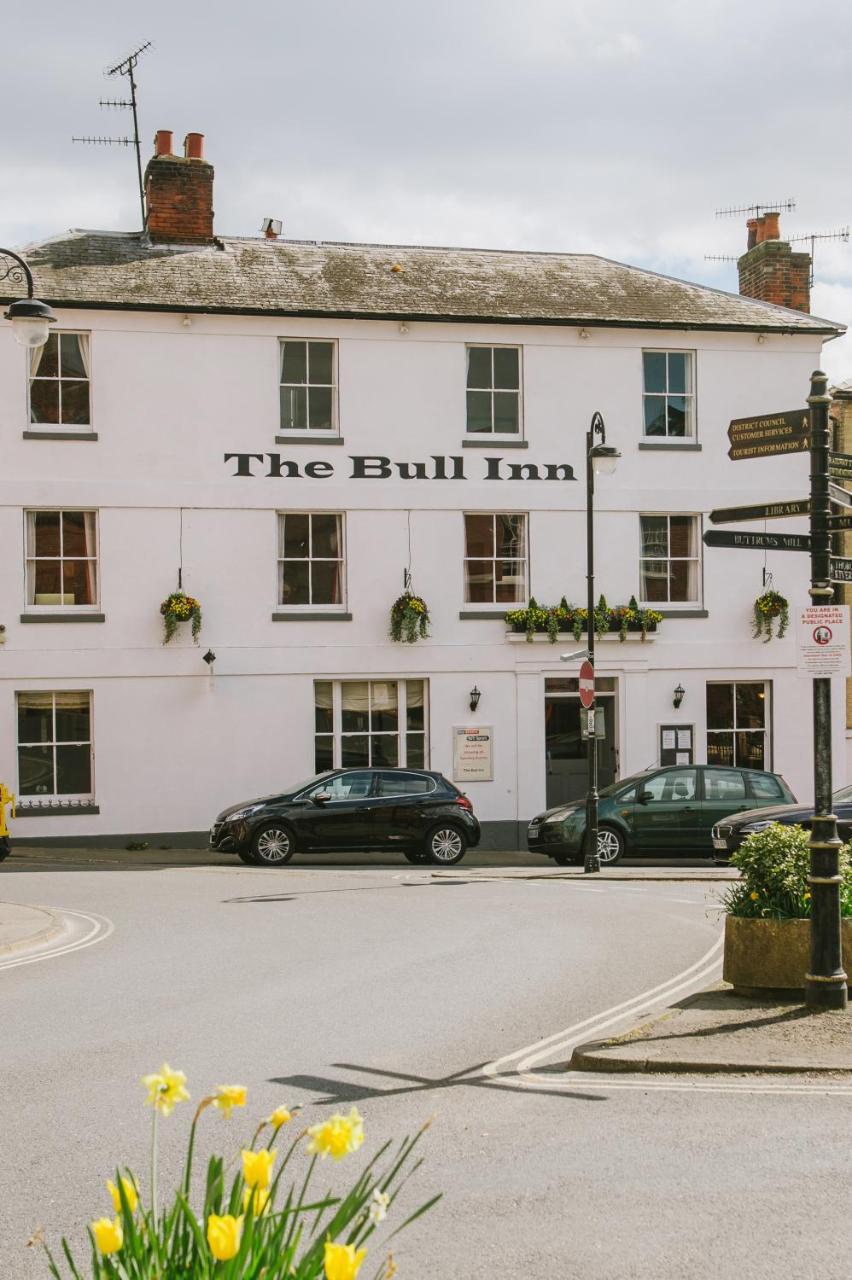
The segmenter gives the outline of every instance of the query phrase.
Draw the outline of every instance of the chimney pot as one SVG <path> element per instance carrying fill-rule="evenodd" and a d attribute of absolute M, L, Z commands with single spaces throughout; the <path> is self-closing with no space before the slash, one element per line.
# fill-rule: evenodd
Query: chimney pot
<path fill-rule="evenodd" d="M 763 240 L 776 239 L 780 239 L 780 213 L 777 211 L 771 211 L 766 213 L 763 220 L 764 224 Z"/>
<path fill-rule="evenodd" d="M 746 223 L 747 229 L 747 251 L 753 248 L 757 242 L 757 228 L 758 224 L 756 218 L 749 218 Z"/>
<path fill-rule="evenodd" d="M 277 239 L 282 230 L 282 224 L 281 220 L 270 218 L 264 218 L 262 224 L 261 230 L 267 239 Z"/>
<path fill-rule="evenodd" d="M 185 138 L 184 143 L 184 154 L 187 159 L 203 160 L 204 156 L 203 153 L 204 135 L 197 133 L 188 133 Z"/>
<path fill-rule="evenodd" d="M 173 130 L 156 130 L 155 139 L 155 156 L 168 156 L 172 155 Z"/>

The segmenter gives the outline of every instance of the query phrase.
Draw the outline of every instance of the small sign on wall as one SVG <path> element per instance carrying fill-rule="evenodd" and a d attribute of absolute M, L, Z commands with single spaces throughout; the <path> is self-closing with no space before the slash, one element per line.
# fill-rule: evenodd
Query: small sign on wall
<path fill-rule="evenodd" d="M 489 726 L 477 726 L 475 727 L 454 727 L 453 760 L 453 778 L 454 782 L 493 781 L 493 728 Z"/>
<path fill-rule="evenodd" d="M 660 765 L 689 765 L 694 763 L 694 727 L 690 725 L 660 725 L 660 740 L 659 759 Z"/>

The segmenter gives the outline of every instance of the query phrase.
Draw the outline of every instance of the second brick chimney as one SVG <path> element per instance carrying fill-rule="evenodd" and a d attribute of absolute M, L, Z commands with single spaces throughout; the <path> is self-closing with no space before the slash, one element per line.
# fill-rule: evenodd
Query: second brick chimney
<path fill-rule="evenodd" d="M 780 239 L 779 211 L 770 211 L 758 218 L 749 219 L 747 223 L 748 237 L 746 253 L 738 259 L 739 293 L 743 295 L 808 313 L 810 309 L 810 281 L 811 259 L 809 253 L 793 252 L 789 243 Z"/>
<path fill-rule="evenodd" d="M 158 130 L 155 137 L 155 152 L 147 166 L 144 180 L 147 216 L 147 230 L 152 240 L 159 242 L 194 243 L 208 243 L 213 241 L 213 167 L 203 159 L 203 134 L 188 133 L 184 142 L 184 156 L 172 155 L 172 131 Z"/>

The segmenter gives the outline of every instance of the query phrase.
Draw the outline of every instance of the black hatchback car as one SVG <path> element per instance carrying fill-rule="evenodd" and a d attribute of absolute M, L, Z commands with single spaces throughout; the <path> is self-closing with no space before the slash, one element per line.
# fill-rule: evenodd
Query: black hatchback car
<path fill-rule="evenodd" d="M 282 793 L 234 805 L 218 815 L 210 833 L 210 848 L 223 853 L 236 853 L 246 864 L 279 866 L 289 861 L 295 852 L 318 853 L 399 849 L 410 862 L 434 863 L 446 866 L 459 862 L 468 848 L 479 844 L 480 828 L 469 799 L 439 773 L 414 769 L 355 768 L 327 771 Z"/>
<path fill-rule="evenodd" d="M 773 823 L 788 825 L 801 824 L 807 831 L 811 827 L 814 814 L 814 805 L 789 804 L 737 813 L 713 826 L 712 835 L 714 861 L 723 865 L 751 833 L 764 830 Z M 852 785 L 833 793 L 832 808 L 838 820 L 838 836 L 845 843 L 852 839 Z"/>

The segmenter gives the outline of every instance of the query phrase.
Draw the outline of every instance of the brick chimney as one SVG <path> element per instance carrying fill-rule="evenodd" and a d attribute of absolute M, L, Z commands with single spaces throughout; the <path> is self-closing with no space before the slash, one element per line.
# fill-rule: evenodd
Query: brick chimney
<path fill-rule="evenodd" d="M 780 239 L 780 212 L 769 211 L 760 217 L 747 221 L 747 252 L 738 259 L 739 293 L 743 295 L 808 313 L 810 309 L 810 279 L 811 259 L 809 253 L 793 252 L 789 243 Z"/>
<path fill-rule="evenodd" d="M 213 167 L 203 159 L 203 134 L 188 133 L 184 142 L 184 156 L 172 154 L 172 131 L 158 130 L 155 136 L 155 154 L 148 162 L 144 180 L 147 215 L 147 229 L 151 239 L 158 242 L 193 243 L 210 243 L 213 239 Z"/>

